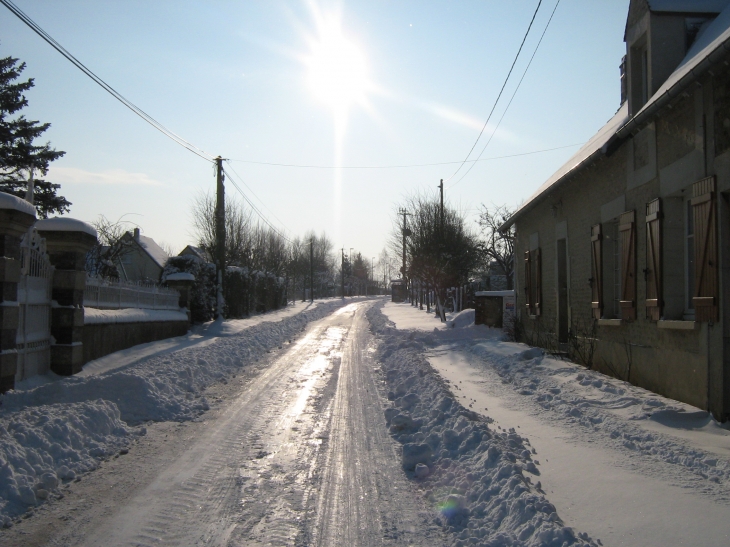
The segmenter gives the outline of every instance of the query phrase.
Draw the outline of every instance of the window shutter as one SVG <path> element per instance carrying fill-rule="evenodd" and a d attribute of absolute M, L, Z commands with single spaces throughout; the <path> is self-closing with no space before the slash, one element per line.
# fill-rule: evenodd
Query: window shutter
<path fill-rule="evenodd" d="M 661 318 L 663 306 L 662 295 L 662 264 L 661 241 L 661 213 L 660 200 L 656 199 L 646 205 L 646 314 L 647 318 L 653 321 L 657 321 Z"/>
<path fill-rule="evenodd" d="M 592 298 L 591 304 L 593 317 L 596 319 L 601 319 L 603 312 L 603 287 L 602 264 L 602 240 L 601 225 L 598 224 L 591 227 L 591 244 L 592 266 L 592 276 L 591 280 Z"/>
<path fill-rule="evenodd" d="M 532 281 L 531 254 L 529 250 L 524 253 L 525 269 L 525 297 L 526 299 L 525 304 L 526 310 L 528 315 L 532 315 L 533 300 Z"/>
<path fill-rule="evenodd" d="M 539 247 L 534 251 L 535 255 L 535 262 L 534 266 L 536 269 L 535 281 L 536 279 L 535 288 L 535 315 L 541 315 L 542 307 L 542 287 L 541 270 L 542 272 L 541 263 L 541 251 Z"/>
<path fill-rule="evenodd" d="M 628 211 L 619 216 L 619 231 L 621 239 L 621 287 L 622 297 L 620 302 L 622 320 L 636 320 L 636 232 L 635 211 Z"/>
<path fill-rule="evenodd" d="M 693 184 L 692 193 L 692 201 L 695 241 L 695 284 L 693 301 L 695 309 L 695 321 L 717 321 L 719 308 L 718 263 L 715 181 L 714 177 L 708 177 Z"/>

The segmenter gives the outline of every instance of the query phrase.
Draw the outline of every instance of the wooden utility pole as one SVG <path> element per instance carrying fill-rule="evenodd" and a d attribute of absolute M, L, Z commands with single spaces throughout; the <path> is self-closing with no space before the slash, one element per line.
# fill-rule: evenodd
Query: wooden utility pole
<path fill-rule="evenodd" d="M 225 207 L 224 184 L 224 176 L 222 163 L 223 159 L 219 156 L 216 158 L 217 184 L 216 219 L 216 258 L 217 280 L 216 317 L 221 320 L 223 319 L 224 297 L 223 286 L 223 282 L 225 270 Z"/>
<path fill-rule="evenodd" d="M 440 182 L 439 186 L 440 192 L 440 226 L 443 233 L 444 225 L 444 201 L 443 194 L 444 190 L 443 179 L 441 179 Z"/>
<path fill-rule="evenodd" d="M 314 237 L 310 241 L 310 301 L 313 302 L 313 280 L 314 272 L 313 253 L 313 249 Z"/>
<path fill-rule="evenodd" d="M 407 292 L 406 260 L 406 238 L 409 234 L 406 222 L 406 217 L 408 214 L 406 208 L 400 208 L 398 213 L 403 215 L 402 242 L 402 279 L 405 286 L 405 289 Z"/>
<path fill-rule="evenodd" d="M 345 297 L 345 284 L 344 280 L 345 278 L 344 267 L 345 263 L 344 262 L 344 248 L 342 248 L 341 251 L 341 284 L 342 296 L 343 300 Z"/>

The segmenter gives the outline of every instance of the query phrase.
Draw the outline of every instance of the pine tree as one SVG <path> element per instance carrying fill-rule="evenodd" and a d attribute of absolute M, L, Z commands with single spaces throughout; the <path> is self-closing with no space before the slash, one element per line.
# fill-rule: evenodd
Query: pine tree
<path fill-rule="evenodd" d="M 46 176 L 50 163 L 66 153 L 52 149 L 49 142 L 39 146 L 33 144 L 34 140 L 39 137 L 50 127 L 50 123 L 42 124 L 38 121 L 27 120 L 22 114 L 12 119 L 11 117 L 29 104 L 24 93 L 34 86 L 34 79 L 16 82 L 27 65 L 11 57 L 0 59 L 0 191 L 12 194 L 22 198 L 26 195 L 28 178 L 31 167 L 36 175 Z M 62 214 L 69 211 L 70 202 L 57 194 L 60 184 L 54 184 L 39 177 L 34 180 L 35 195 L 34 199 L 39 218 L 46 218 L 53 213 Z"/>

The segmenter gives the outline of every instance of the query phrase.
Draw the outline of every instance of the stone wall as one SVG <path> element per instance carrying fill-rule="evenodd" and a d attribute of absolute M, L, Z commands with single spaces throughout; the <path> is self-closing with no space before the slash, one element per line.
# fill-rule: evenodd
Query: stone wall
<path fill-rule="evenodd" d="M 83 362 L 85 363 L 112 353 L 141 344 L 183 335 L 187 333 L 189 326 L 187 321 L 167 321 L 163 322 L 115 323 L 106 324 L 102 323 L 88 324 L 83 326 Z"/>
<path fill-rule="evenodd" d="M 565 238 L 567 245 L 568 296 L 568 322 L 572 335 L 595 341 L 594 368 L 659 393 L 711 411 L 720 419 L 730 416 L 730 359 L 725 348 L 730 349 L 729 314 L 723 305 L 730 296 L 730 259 L 727 252 L 730 239 L 730 211 L 726 197 L 730 187 L 730 150 L 715 158 L 712 142 L 705 142 L 703 135 L 713 135 L 712 126 L 703 130 L 703 120 L 714 120 L 710 76 L 706 81 L 675 101 L 674 108 L 665 109 L 653 123 L 636 134 L 651 139 L 647 148 L 651 151 L 648 163 L 636 167 L 634 138 L 629 138 L 610 156 L 601 155 L 589 166 L 540 197 L 538 202 L 517 219 L 516 274 L 517 307 L 528 341 L 557 350 L 568 349 L 559 344 L 559 317 L 557 241 Z M 692 184 L 707 175 L 715 175 L 719 197 L 721 313 L 720 322 L 693 322 L 685 308 L 686 290 L 685 213 Z M 604 267 L 604 316 L 593 327 L 590 281 L 593 277 L 591 250 L 591 227 L 600 223 L 604 236 L 617 226 L 619 214 L 635 210 L 636 246 L 636 320 L 623 320 L 612 312 L 614 296 L 607 278 L 611 268 Z M 648 320 L 646 310 L 646 203 L 661 198 L 664 215 L 662 222 L 665 315 L 658 321 Z M 540 247 L 542 266 L 542 304 L 540 316 L 530 316 L 526 309 L 524 252 Z M 604 238 L 602 255 L 606 267 L 611 241 Z"/>

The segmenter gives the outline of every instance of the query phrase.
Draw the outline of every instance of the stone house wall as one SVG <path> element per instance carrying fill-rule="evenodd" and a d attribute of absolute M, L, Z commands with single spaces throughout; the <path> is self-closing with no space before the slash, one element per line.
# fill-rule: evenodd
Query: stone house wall
<path fill-rule="evenodd" d="M 565 327 L 566 323 L 572 336 L 595 339 L 594 368 L 667 396 L 704 408 L 710 408 L 718 418 L 730 415 L 730 317 L 723 303 L 730 299 L 730 211 L 727 198 L 730 187 L 730 138 L 725 146 L 725 126 L 717 128 L 715 119 L 729 127 L 726 105 L 713 103 L 713 91 L 723 87 L 728 75 L 708 75 L 697 86 L 677 98 L 650 123 L 627 138 L 613 154 L 599 156 L 592 164 L 540 197 L 538 202 L 516 220 L 517 304 L 528 341 L 556 349 L 567 349 Z M 687 198 L 691 196 L 692 184 L 709 175 L 716 175 L 719 236 L 720 280 L 720 320 L 716 322 L 695 322 L 686 312 Z M 620 295 L 614 295 L 614 263 L 613 246 L 619 234 L 618 216 L 623 212 L 635 211 L 636 320 L 621 320 Z M 661 222 L 664 314 L 658 322 L 647 318 L 646 303 L 647 238 L 646 205 L 659 197 L 663 215 Z M 593 332 L 592 281 L 596 275 L 591 252 L 591 228 L 600 223 L 602 236 L 603 313 Z M 540 247 L 542 303 L 539 316 L 527 310 L 525 252 Z M 559 240 L 565 239 L 567 274 L 567 316 L 561 332 L 558 278 Z M 714 153 L 718 142 L 725 148 L 718 156 Z"/>

